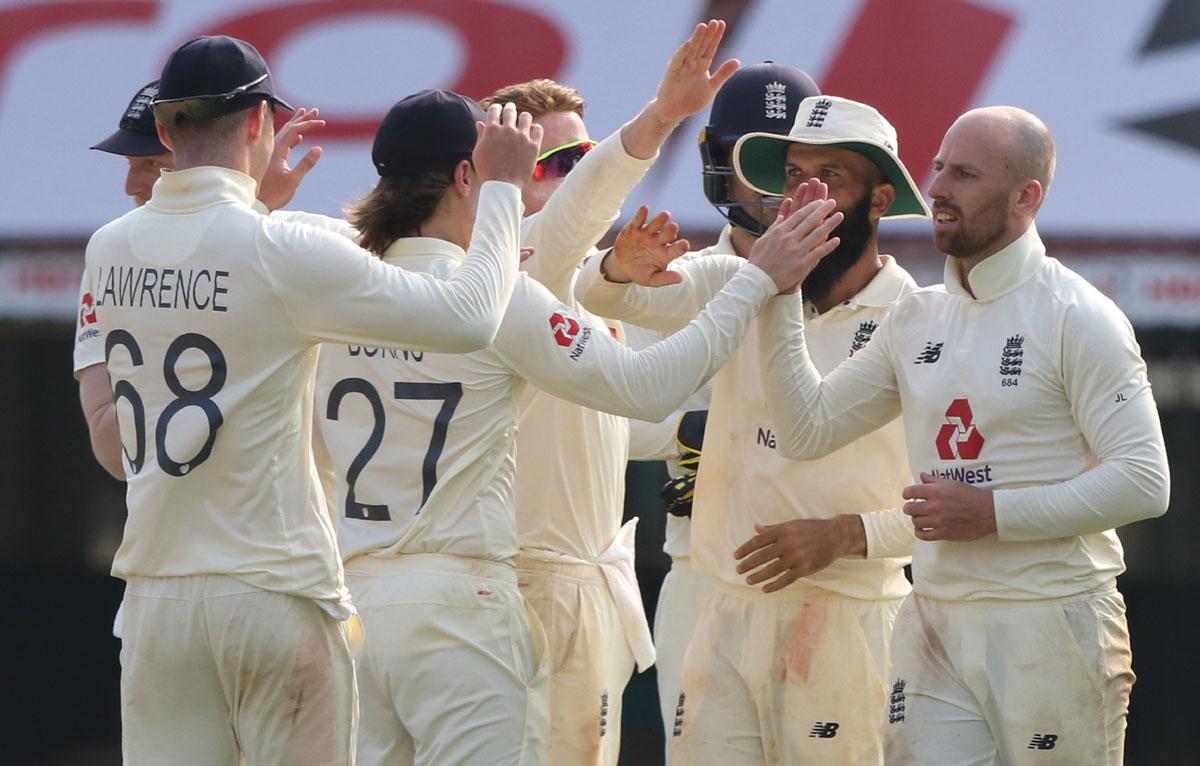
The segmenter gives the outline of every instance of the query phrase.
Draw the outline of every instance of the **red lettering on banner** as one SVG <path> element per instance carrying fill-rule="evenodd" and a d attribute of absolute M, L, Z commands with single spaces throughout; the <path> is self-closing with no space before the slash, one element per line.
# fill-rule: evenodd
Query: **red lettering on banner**
<path fill-rule="evenodd" d="M 961 0 L 865 0 L 847 37 L 824 78 L 819 80 L 823 92 L 858 100 L 876 107 L 898 130 L 902 158 L 919 186 L 923 186 L 946 129 L 972 102 L 978 88 L 988 72 L 1015 20 L 1010 15 Z"/>
<path fill-rule="evenodd" d="M 531 11 L 503 3 L 486 0 L 398 0 L 385 5 L 374 0 L 315 0 L 311 2 L 280 3 L 216 23 L 206 33 L 228 35 L 246 40 L 256 46 L 270 65 L 285 42 L 310 26 L 355 16 L 423 16 L 452 26 L 462 36 L 467 59 L 456 83 L 430 83 L 430 87 L 444 87 L 477 98 L 489 95 L 501 86 L 534 78 L 556 77 L 566 57 L 566 41 L 552 21 Z M 329 122 L 321 132 L 321 139 L 371 140 L 383 115 L 340 115 L 322 110 L 322 118 Z M 305 105 L 304 99 L 292 100 L 280 86 L 281 95 L 295 105 Z"/>
<path fill-rule="evenodd" d="M 140 0 L 121 2 L 51 2 L 22 5 L 0 11 L 0 75 L 7 73 L 11 57 L 25 44 L 36 38 L 74 26 L 124 22 L 150 22 L 158 12 L 158 3 Z M 0 94 L 4 85 L 0 81 Z"/>
<path fill-rule="evenodd" d="M 1200 301 L 1200 278 L 1191 278 L 1179 275 L 1154 278 L 1146 288 L 1147 295 L 1156 302 L 1177 303 L 1192 303 Z"/>

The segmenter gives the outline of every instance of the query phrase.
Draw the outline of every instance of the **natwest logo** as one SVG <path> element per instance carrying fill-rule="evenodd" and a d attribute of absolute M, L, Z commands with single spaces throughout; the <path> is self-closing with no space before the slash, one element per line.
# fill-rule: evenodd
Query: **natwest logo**
<path fill-rule="evenodd" d="M 79 326 L 82 328 L 89 324 L 94 324 L 97 322 L 94 304 L 94 300 L 90 292 L 85 292 L 82 298 L 79 316 Z"/>
<path fill-rule="evenodd" d="M 973 423 L 973 415 L 967 399 L 955 399 L 948 408 L 946 412 L 947 423 L 940 427 L 936 440 L 936 447 L 941 460 L 973 460 L 979 457 L 985 439 Z"/>
<path fill-rule="evenodd" d="M 566 347 L 570 345 L 578 334 L 580 329 L 580 325 L 574 318 L 555 312 L 549 318 L 550 327 L 553 333 L 556 343 L 562 347 Z"/>

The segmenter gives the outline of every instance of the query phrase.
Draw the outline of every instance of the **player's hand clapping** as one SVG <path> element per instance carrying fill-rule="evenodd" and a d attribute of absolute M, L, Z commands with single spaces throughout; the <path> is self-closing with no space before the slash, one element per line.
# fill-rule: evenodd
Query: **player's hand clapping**
<path fill-rule="evenodd" d="M 513 103 L 507 103 L 502 106 L 494 104 L 488 109 L 486 122 L 476 122 L 479 138 L 473 154 L 473 162 L 481 180 L 493 180 L 509 182 L 521 189 L 532 179 L 543 131 L 540 125 L 533 124 L 531 115 L 526 112 L 519 113 Z"/>
<path fill-rule="evenodd" d="M 766 271 L 774 280 L 781 293 L 794 292 L 822 258 L 832 252 L 840 243 L 840 238 L 828 236 L 843 219 L 843 213 L 833 211 L 837 203 L 827 197 L 827 186 L 816 179 L 809 179 L 783 200 L 776 220 L 752 247 L 749 262 Z"/>
<path fill-rule="evenodd" d="M 667 265 L 673 260 L 688 251 L 690 244 L 686 239 L 676 239 L 679 229 L 678 225 L 670 220 L 670 214 L 664 210 L 648 222 L 649 207 L 643 205 L 619 233 L 610 252 L 600 264 L 606 280 L 619 283 L 634 282 L 641 285 L 656 287 L 681 282 L 680 274 L 666 270 Z"/>

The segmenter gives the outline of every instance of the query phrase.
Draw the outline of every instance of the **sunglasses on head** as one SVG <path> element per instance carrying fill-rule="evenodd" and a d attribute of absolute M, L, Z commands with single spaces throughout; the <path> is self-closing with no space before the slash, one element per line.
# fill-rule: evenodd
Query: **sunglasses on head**
<path fill-rule="evenodd" d="M 533 175 L 534 180 L 539 180 L 565 177 L 586 154 L 597 145 L 595 141 L 588 139 L 569 143 L 552 149 L 541 154 L 537 159 Z"/>

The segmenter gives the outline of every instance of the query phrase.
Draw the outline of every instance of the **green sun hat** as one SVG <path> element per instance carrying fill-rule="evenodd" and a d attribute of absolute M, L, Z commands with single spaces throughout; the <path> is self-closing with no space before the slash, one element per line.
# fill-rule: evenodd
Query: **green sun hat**
<path fill-rule="evenodd" d="M 883 217 L 891 218 L 914 217 L 929 218 L 931 213 L 913 179 L 898 156 L 898 142 L 896 130 L 877 110 L 865 104 L 834 96 L 818 95 L 803 100 L 788 136 L 768 133 L 749 133 L 738 139 L 733 151 L 733 164 L 738 178 L 760 194 L 779 197 L 785 193 L 787 151 L 791 144 L 827 145 L 854 151 L 864 155 L 878 166 L 894 186 L 897 196 Z"/>

